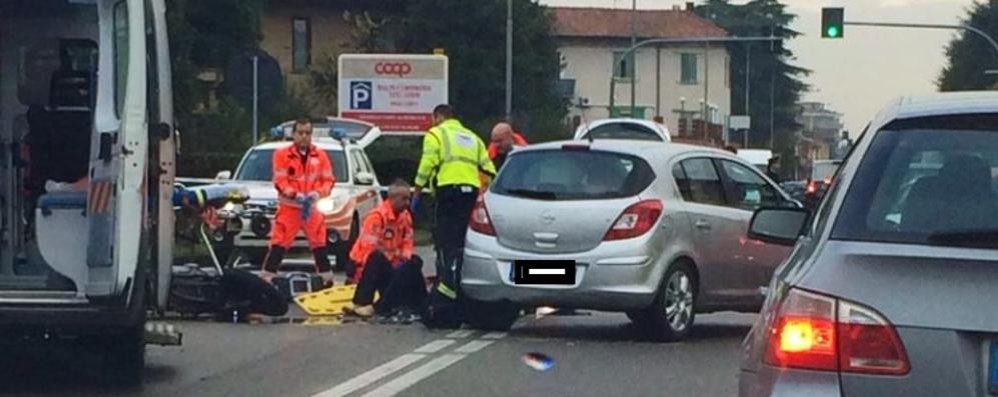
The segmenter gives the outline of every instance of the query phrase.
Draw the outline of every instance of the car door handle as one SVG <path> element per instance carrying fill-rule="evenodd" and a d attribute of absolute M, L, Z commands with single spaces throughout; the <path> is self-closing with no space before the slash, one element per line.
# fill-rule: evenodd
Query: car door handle
<path fill-rule="evenodd" d="M 711 229 L 711 224 L 708 222 L 704 220 L 699 220 L 695 222 L 695 225 L 698 229 L 707 230 Z"/>

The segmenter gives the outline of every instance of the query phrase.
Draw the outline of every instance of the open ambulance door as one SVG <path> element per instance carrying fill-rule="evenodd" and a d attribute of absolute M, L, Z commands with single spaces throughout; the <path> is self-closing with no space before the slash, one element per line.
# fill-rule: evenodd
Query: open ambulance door
<path fill-rule="evenodd" d="M 158 108 L 156 124 L 150 136 L 158 141 L 158 168 L 154 168 L 150 174 L 151 180 L 158 183 L 158 198 L 155 202 L 156 222 L 154 249 L 156 273 L 155 287 L 156 295 L 156 305 L 161 311 L 167 308 L 172 273 L 175 225 L 175 216 L 172 200 L 176 171 L 177 139 L 174 115 L 173 102 L 171 61 L 164 0 L 147 0 L 147 11 L 153 29 L 149 33 L 149 45 L 156 48 L 151 53 L 150 68 L 155 68 L 156 73 L 154 83 L 149 85 L 155 88 L 158 94 L 154 103 Z"/>
<path fill-rule="evenodd" d="M 98 0 L 101 48 L 110 50 L 100 52 L 99 65 L 102 74 L 113 76 L 99 80 L 94 139 L 91 144 L 90 186 L 87 203 L 89 234 L 86 260 L 88 275 L 85 292 L 89 299 L 123 297 L 127 304 L 144 287 L 142 274 L 139 270 L 147 216 L 147 188 L 148 130 L 149 126 L 146 24 L 146 5 L 144 0 Z"/>

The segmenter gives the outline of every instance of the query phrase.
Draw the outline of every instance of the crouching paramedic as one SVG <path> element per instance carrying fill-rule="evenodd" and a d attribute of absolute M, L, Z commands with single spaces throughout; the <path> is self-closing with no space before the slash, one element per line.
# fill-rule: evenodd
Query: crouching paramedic
<path fill-rule="evenodd" d="M 375 314 L 388 315 L 397 312 L 415 313 L 420 308 L 427 293 L 422 271 L 422 260 L 414 255 L 413 222 L 409 209 L 411 197 L 410 185 L 404 181 L 398 180 L 389 187 L 388 198 L 365 218 L 361 232 L 349 256 L 356 266 L 355 278 L 359 279 L 353 302 L 352 312 L 362 317 L 369 317 Z M 378 302 L 374 304 L 374 295 L 377 290 L 380 296 Z"/>
<path fill-rule="evenodd" d="M 279 202 L 271 237 L 269 251 L 264 261 L 264 268 L 261 277 L 269 282 L 276 274 L 285 254 L 291 247 L 299 231 L 303 229 L 314 256 L 318 273 L 327 285 L 332 283 L 333 275 L 327 251 L 327 236 L 323 215 L 314 207 L 319 198 L 329 196 L 336 181 L 330 160 L 325 152 L 311 144 L 313 128 L 311 123 L 306 117 L 295 121 L 293 128 L 293 145 L 275 151 L 273 159 L 273 180 L 279 195 Z"/>

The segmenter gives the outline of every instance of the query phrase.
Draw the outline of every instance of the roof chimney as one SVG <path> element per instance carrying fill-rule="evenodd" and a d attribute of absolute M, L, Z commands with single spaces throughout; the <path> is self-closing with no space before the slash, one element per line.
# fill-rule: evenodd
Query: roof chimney
<path fill-rule="evenodd" d="M 695 11 L 695 7 L 694 2 L 686 2 L 685 7 L 686 11 L 692 12 Z"/>

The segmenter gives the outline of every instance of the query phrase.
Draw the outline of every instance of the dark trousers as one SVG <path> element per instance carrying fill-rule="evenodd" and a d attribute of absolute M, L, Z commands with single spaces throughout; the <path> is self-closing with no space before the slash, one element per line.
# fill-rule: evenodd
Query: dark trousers
<path fill-rule="evenodd" d="M 463 254 L 464 243 L 471 214 L 478 196 L 478 189 L 467 185 L 450 185 L 437 188 L 436 196 L 434 241 L 437 254 L 436 266 L 438 279 L 453 289 L 456 289 L 460 271 L 460 264 Z"/>
<path fill-rule="evenodd" d="M 271 246 L 264 260 L 263 270 L 274 273 L 278 272 L 280 266 L 287 250 L 283 247 L 278 245 L 276 246 Z M 312 251 L 316 266 L 317 272 L 322 273 L 333 270 L 331 264 L 328 258 L 328 249 L 324 247 L 313 249 Z"/>
<path fill-rule="evenodd" d="M 358 306 L 369 305 L 373 303 L 376 290 L 381 297 L 375 305 L 376 312 L 380 314 L 387 314 L 398 308 L 406 307 L 416 309 L 422 306 L 427 294 L 422 269 L 423 264 L 422 259 L 414 255 L 410 260 L 403 263 L 397 268 L 393 268 L 387 258 L 379 250 L 371 254 L 362 270 L 363 272 L 352 302 Z"/>

